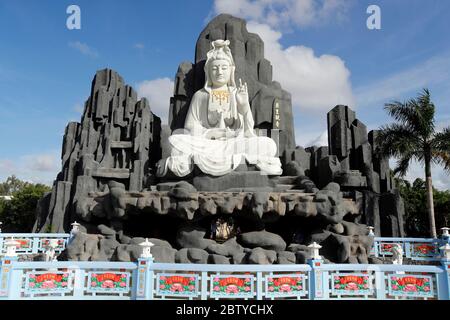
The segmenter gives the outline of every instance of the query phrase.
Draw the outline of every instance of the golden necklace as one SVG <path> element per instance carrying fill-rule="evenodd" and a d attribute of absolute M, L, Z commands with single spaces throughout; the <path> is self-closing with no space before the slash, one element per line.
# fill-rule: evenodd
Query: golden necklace
<path fill-rule="evenodd" d="M 212 101 L 218 101 L 220 106 L 221 105 L 223 101 L 227 103 L 229 103 L 229 92 L 226 90 L 213 90 L 212 93 Z"/>

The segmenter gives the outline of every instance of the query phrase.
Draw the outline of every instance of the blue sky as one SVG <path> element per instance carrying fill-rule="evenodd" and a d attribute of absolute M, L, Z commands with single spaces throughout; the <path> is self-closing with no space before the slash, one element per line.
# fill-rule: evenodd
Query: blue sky
<path fill-rule="evenodd" d="M 258 33 L 265 42 L 266 55 L 274 66 L 274 77 L 292 94 L 295 119 L 297 144 L 305 146 L 323 142 L 326 137 L 326 112 L 338 103 L 348 104 L 356 111 L 359 119 L 372 129 L 390 121 L 382 108 L 384 103 L 393 99 L 400 100 L 413 96 L 424 87 L 430 88 L 436 105 L 438 127 L 448 126 L 450 122 L 450 45 L 448 33 L 450 29 L 450 2 L 443 0 L 389 0 L 385 1 L 327 0 L 279 0 L 151 1 L 135 0 L 131 2 L 118 0 L 72 1 L 14 1 L 0 0 L 0 182 L 13 173 L 26 180 L 51 183 L 60 167 L 60 149 L 65 126 L 68 121 L 79 121 L 83 104 L 89 93 L 91 80 L 96 70 L 106 67 L 115 69 L 143 96 L 148 97 L 155 113 L 167 119 L 168 101 L 174 76 L 180 61 L 193 60 L 196 38 L 210 19 L 219 13 L 225 12 L 247 19 L 249 30 Z M 381 10 L 381 30 L 369 30 L 366 26 L 367 6 L 377 4 Z M 81 30 L 66 29 L 67 6 L 77 4 L 81 10 Z M 450 178 L 439 167 L 433 170 L 436 186 L 450 189 Z M 422 169 L 414 164 L 408 178 L 422 175 Z"/>

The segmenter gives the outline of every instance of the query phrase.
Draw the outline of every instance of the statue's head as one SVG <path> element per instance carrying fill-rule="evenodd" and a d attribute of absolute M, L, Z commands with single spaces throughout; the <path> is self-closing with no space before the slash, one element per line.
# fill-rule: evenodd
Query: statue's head
<path fill-rule="evenodd" d="M 218 87 L 222 86 L 226 84 L 231 87 L 235 87 L 235 81 L 234 77 L 235 67 L 234 61 L 229 46 L 229 40 L 216 40 L 211 43 L 212 48 L 207 54 L 207 59 L 204 67 L 206 80 L 205 89 L 210 89 L 213 87 Z"/>

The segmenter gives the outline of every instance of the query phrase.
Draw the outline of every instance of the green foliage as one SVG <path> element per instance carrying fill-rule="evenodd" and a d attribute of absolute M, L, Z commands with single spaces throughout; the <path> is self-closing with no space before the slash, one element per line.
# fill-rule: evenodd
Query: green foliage
<path fill-rule="evenodd" d="M 38 201 L 45 193 L 50 191 L 51 187 L 41 184 L 34 184 L 22 181 L 13 176 L 7 179 L 7 181 L 1 184 L 3 190 L 7 190 L 6 194 L 13 195 L 11 200 L 0 199 L 0 221 L 3 223 L 2 228 L 2 232 L 31 232 L 35 219 L 35 212 Z"/>
<path fill-rule="evenodd" d="M 425 182 L 421 179 L 417 178 L 412 184 L 405 180 L 397 180 L 400 192 L 404 200 L 406 216 L 405 217 L 406 232 L 408 237 L 429 237 L 429 225 L 427 213 L 426 198 L 426 189 Z M 434 206 L 436 218 L 436 225 L 438 229 L 447 225 L 450 220 L 450 190 L 441 191 L 441 190 L 434 189 Z"/>
<path fill-rule="evenodd" d="M 13 176 L 8 177 L 6 181 L 2 183 L 0 183 L 0 195 L 5 195 L 3 196 L 11 195 L 16 192 L 22 189 L 27 185 L 29 185 L 29 183 L 18 179 L 15 175 L 11 175 Z"/>
<path fill-rule="evenodd" d="M 385 109 L 388 113 L 397 122 L 381 127 L 377 136 L 378 151 L 385 156 L 399 158 L 397 165 L 393 172 L 403 177 L 406 173 L 412 160 L 415 160 L 424 165 L 426 169 L 430 169 L 430 164 L 434 163 L 443 165 L 445 169 L 450 170 L 450 127 L 446 128 L 441 132 L 436 132 L 435 127 L 435 107 L 431 100 L 430 92 L 425 88 L 422 93 L 415 99 L 411 99 L 405 102 L 394 101 L 385 105 Z M 429 176 L 430 171 L 425 174 Z"/>
<path fill-rule="evenodd" d="M 396 122 L 388 125 L 382 126 L 379 131 L 376 138 L 377 150 L 381 157 L 396 157 L 398 160 L 394 173 L 402 177 L 406 175 L 412 160 L 416 160 L 424 166 L 424 171 L 427 183 L 427 194 L 426 201 L 429 202 L 428 208 L 429 228 L 432 237 L 437 237 L 433 200 L 433 192 L 431 174 L 431 166 L 433 163 L 442 165 L 446 170 L 450 172 L 450 127 L 446 128 L 441 132 L 435 131 L 435 107 L 431 100 L 430 92 L 425 88 L 422 93 L 415 99 L 411 99 L 405 102 L 394 101 L 385 105 L 385 109 L 388 113 Z"/>

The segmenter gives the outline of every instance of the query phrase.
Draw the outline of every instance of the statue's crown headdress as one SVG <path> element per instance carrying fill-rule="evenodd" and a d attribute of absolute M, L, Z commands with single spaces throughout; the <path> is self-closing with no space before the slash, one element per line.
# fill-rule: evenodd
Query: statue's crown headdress
<path fill-rule="evenodd" d="M 228 40 L 223 40 L 219 39 L 221 40 L 216 40 L 211 42 L 211 46 L 212 48 L 207 54 L 207 60 L 216 59 L 224 59 L 229 60 L 232 65 L 234 65 L 234 61 L 229 47 L 230 41 Z"/>

